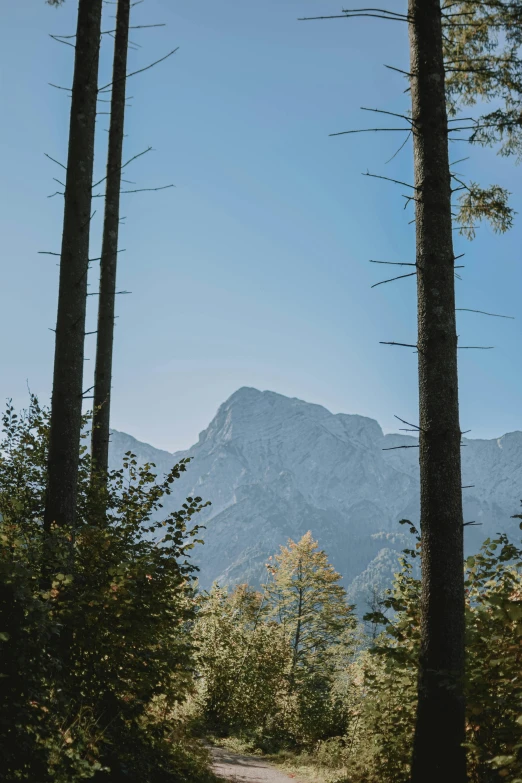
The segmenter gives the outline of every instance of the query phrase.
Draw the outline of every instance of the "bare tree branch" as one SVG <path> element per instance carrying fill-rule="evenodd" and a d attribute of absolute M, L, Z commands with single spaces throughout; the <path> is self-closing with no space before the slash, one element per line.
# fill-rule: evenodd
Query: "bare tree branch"
<path fill-rule="evenodd" d="M 418 349 L 418 346 L 415 344 L 405 344 L 397 342 L 380 341 L 380 344 L 396 346 L 407 347 Z"/>
<path fill-rule="evenodd" d="M 69 46 L 75 49 L 76 48 L 75 44 L 73 44 L 66 40 L 62 40 L 61 37 L 51 34 L 49 34 L 49 38 L 50 37 L 55 41 Z"/>
<path fill-rule="evenodd" d="M 101 261 L 101 257 L 96 257 L 95 258 L 91 258 L 90 257 L 89 262 Z M 126 252 L 126 249 L 119 249 L 116 251 L 118 254 L 122 252 Z"/>
<path fill-rule="evenodd" d="M 329 134 L 329 137 L 365 132 L 400 132 L 400 131 L 409 133 L 411 129 L 405 128 L 368 128 L 366 129 L 358 129 L 350 130 L 342 132 L 338 132 Z"/>
<path fill-rule="evenodd" d="M 409 72 L 403 70 L 389 65 L 384 64 L 384 67 L 391 70 L 398 72 L 412 79 L 413 75 L 413 74 Z"/>
<path fill-rule="evenodd" d="M 173 184 L 169 184 L 169 185 L 151 188 L 142 188 L 126 190 L 120 190 L 120 194 L 127 194 L 132 193 L 147 192 L 158 191 L 175 187 Z M 99 194 L 93 194 L 93 198 L 101 197 L 100 198 L 105 197 L 105 193 L 101 193 Z"/>
<path fill-rule="evenodd" d="M 391 262 L 387 261 L 375 260 L 370 259 L 369 262 L 372 263 L 384 264 L 389 265 L 410 266 L 416 266 L 416 263 L 406 262 Z"/>
<path fill-rule="evenodd" d="M 49 86 L 55 87 L 54 88 L 66 91 L 71 92 L 71 88 L 64 87 L 62 86 L 56 85 L 53 83 L 49 83 L 48 82 Z"/>
<path fill-rule="evenodd" d="M 402 185 L 410 188 L 416 190 L 420 189 L 416 186 L 384 176 L 372 174 L 368 172 L 364 173 L 363 171 L 363 176 L 367 176 L 369 177 L 382 179 L 393 183 Z"/>
<path fill-rule="evenodd" d="M 126 79 L 130 78 L 130 77 L 143 72 L 149 69 L 162 62 L 173 55 L 180 48 L 178 46 L 166 55 L 152 63 L 142 68 L 130 73 L 126 75 Z M 106 85 L 98 90 L 98 92 L 103 92 L 107 90 L 112 87 L 113 82 L 111 82 Z"/>
<path fill-rule="evenodd" d="M 415 448 L 419 448 L 419 447 L 418 443 L 417 445 L 407 445 L 399 446 L 384 448 L 381 450 L 391 450 L 404 449 Z"/>
<path fill-rule="evenodd" d="M 393 416 L 398 419 L 401 422 L 408 425 L 409 426 L 414 428 L 418 431 L 421 431 L 421 428 L 417 425 L 411 423 L 404 420 L 398 416 L 396 415 Z"/>
<path fill-rule="evenodd" d="M 406 138 L 405 139 L 393 155 L 386 162 L 385 160 L 385 165 L 391 162 L 401 151 L 404 148 L 408 141 L 411 135 L 412 131 L 410 130 Z"/>
<path fill-rule="evenodd" d="M 367 12 L 382 13 L 393 16 L 407 18 L 407 14 L 400 12 L 391 11 L 387 9 L 377 8 L 367 8 L 345 9 L 343 7 L 342 12 L 345 14 L 358 13 Z"/>
<path fill-rule="evenodd" d="M 153 150 L 152 146 L 148 148 L 141 152 L 135 155 L 128 160 L 121 166 L 121 171 L 132 162 L 143 155 Z M 100 179 L 100 180 L 93 184 L 92 188 L 94 189 L 96 187 L 106 180 L 106 176 Z"/>
<path fill-rule="evenodd" d="M 63 169 L 67 171 L 67 167 L 63 164 L 46 153 L 43 154 L 50 159 L 52 161 L 63 168 Z"/>
<path fill-rule="evenodd" d="M 416 276 L 417 272 L 413 272 L 406 274 L 397 276 L 393 278 L 381 281 L 377 283 L 372 285 L 371 288 L 377 287 L 377 286 L 394 281 L 412 276 Z"/>
<path fill-rule="evenodd" d="M 142 188 L 130 190 L 122 190 L 119 192 L 123 194 L 126 193 L 135 193 L 149 191 L 158 191 L 171 188 L 176 187 L 173 183 L 168 185 L 152 188 Z"/>
<path fill-rule="evenodd" d="M 462 311 L 476 313 L 486 315 L 486 316 L 497 317 L 514 320 L 515 317 L 504 315 L 499 314 L 495 314 L 479 310 L 472 309 L 466 308 L 456 308 L 456 311 Z"/>
<path fill-rule="evenodd" d="M 366 111 L 385 114 L 391 116 L 403 119 L 407 121 L 411 124 L 413 124 L 412 118 L 405 115 L 391 112 L 375 108 L 360 107 L 361 110 Z"/>
<path fill-rule="evenodd" d="M 356 18 L 362 17 L 377 18 L 394 21 L 406 22 L 410 20 L 405 16 L 394 16 L 382 14 L 351 12 L 338 15 L 323 16 L 298 18 L 298 21 L 325 20 L 325 19 Z"/>
<path fill-rule="evenodd" d="M 145 29 L 150 28 L 165 27 L 167 23 L 156 23 L 158 24 L 139 25 L 133 26 L 129 26 L 129 29 Z M 111 35 L 116 32 L 115 28 L 110 30 L 102 31 L 101 35 Z"/>

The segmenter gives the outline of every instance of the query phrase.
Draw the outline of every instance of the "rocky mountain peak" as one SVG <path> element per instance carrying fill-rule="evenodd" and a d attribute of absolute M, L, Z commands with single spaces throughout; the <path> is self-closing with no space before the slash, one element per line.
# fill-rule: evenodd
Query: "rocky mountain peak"
<path fill-rule="evenodd" d="M 193 448 L 174 454 L 159 451 L 122 433 L 113 433 L 111 465 L 121 464 L 121 455 L 130 448 L 142 462 L 154 461 L 160 473 L 166 472 L 181 456 L 192 456 L 192 463 L 173 488 L 164 508 L 178 508 L 187 496 L 199 495 L 212 503 L 201 521 L 206 524 L 205 543 L 193 556 L 201 569 L 201 584 L 263 580 L 265 559 L 290 537 L 296 538 L 309 530 L 329 554 L 357 601 L 379 572 L 383 580 L 391 578 L 405 536 L 397 521 L 404 517 L 419 522 L 418 449 L 384 450 L 395 445 L 416 445 L 416 438 L 400 434 L 384 434 L 376 420 L 355 414 L 333 414 L 324 407 L 272 392 L 243 386 L 224 402 Z M 501 530 L 519 532 L 510 516 L 519 511 L 522 494 L 522 432 L 514 432 L 493 440 L 467 440 L 463 455 L 463 485 L 474 485 L 464 493 L 465 521 L 476 520 L 482 525 L 466 527 L 467 552 L 475 551 L 483 539 Z"/>
<path fill-rule="evenodd" d="M 216 415 L 207 429 L 200 433 L 198 445 L 205 443 L 215 445 L 233 441 L 239 439 L 247 441 L 270 437 L 281 427 L 286 431 L 302 431 L 308 428 L 322 427 L 334 437 L 347 441 L 353 439 L 361 444 L 370 445 L 383 438 L 383 432 L 376 420 L 355 414 L 333 414 L 321 405 L 306 402 L 297 398 L 292 398 L 270 391 L 261 391 L 251 387 L 242 387 L 234 393 L 220 406 Z"/>

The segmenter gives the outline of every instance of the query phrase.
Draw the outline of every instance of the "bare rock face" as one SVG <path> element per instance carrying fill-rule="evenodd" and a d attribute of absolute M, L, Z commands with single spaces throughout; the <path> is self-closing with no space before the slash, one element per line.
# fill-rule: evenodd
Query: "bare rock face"
<path fill-rule="evenodd" d="M 361 606 L 372 583 L 386 584 L 397 569 L 397 552 L 411 543 L 409 534 L 397 522 L 405 517 L 418 525 L 419 510 L 418 449 L 383 450 L 398 445 L 415 445 L 415 438 L 401 435 L 384 435 L 376 420 L 356 415 L 332 414 L 323 407 L 271 392 L 242 387 L 224 403 L 192 449 L 174 454 L 157 450 L 123 433 L 112 432 L 111 467 L 120 467 L 122 454 L 131 449 L 140 462 L 153 461 L 161 475 L 183 456 L 193 458 L 186 473 L 174 486 L 172 495 L 166 499 L 165 508 L 178 508 L 187 496 L 199 495 L 213 504 L 198 521 L 206 524 L 205 545 L 194 550 L 194 560 L 200 568 L 200 584 L 206 588 L 214 581 L 231 584 L 247 581 L 258 584 L 264 580 L 266 560 L 289 538 L 298 539 L 309 529 L 341 573 L 351 598 Z M 482 525 L 466 527 L 466 549 L 474 552 L 485 538 L 501 531 L 520 533 L 511 515 L 518 513 L 522 496 L 522 432 L 512 432 L 496 440 L 463 440 L 463 485 L 475 485 L 464 491 L 465 521 L 478 521 Z"/>

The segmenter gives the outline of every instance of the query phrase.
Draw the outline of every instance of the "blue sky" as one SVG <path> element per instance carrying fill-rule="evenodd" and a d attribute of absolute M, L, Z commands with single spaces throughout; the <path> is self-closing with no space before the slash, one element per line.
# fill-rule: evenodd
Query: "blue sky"
<path fill-rule="evenodd" d="M 413 261 L 414 238 L 411 209 L 404 211 L 401 187 L 361 176 L 365 170 L 411 182 L 411 145 L 386 164 L 404 137 L 402 133 L 361 134 L 331 138 L 327 134 L 352 128 L 397 126 L 359 109 L 362 105 L 398 112 L 408 107 L 403 78 L 382 66 L 408 67 L 407 36 L 402 24 L 371 20 L 297 22 L 299 16 L 339 12 L 340 4 L 334 0 L 147 0 L 133 9 L 133 24 L 167 23 L 167 27 L 132 33 L 141 48 L 130 53 L 130 68 L 140 68 L 179 45 L 179 51 L 166 62 L 130 80 L 125 149 L 127 158 L 151 145 L 155 150 L 127 169 L 127 176 L 141 187 L 175 184 L 169 191 L 123 196 L 123 214 L 128 217 L 120 239 L 119 287 L 133 292 L 118 299 L 113 398 L 113 426 L 170 451 L 192 445 L 224 399 L 247 384 L 322 404 L 335 412 L 357 413 L 377 418 L 386 431 L 397 430 L 394 414 L 415 421 L 417 405 L 416 356 L 408 349 L 381 346 L 379 340 L 415 342 L 415 282 L 410 278 L 370 290 L 391 269 L 367 263 L 369 259 Z M 69 98 L 47 84 L 70 85 L 73 50 L 50 40 L 48 33 L 74 33 L 77 2 L 69 0 L 58 10 L 38 0 L 2 3 L 0 22 L 2 62 L 1 95 L 4 121 L 0 126 L 3 183 L 0 222 L 2 249 L 0 398 L 12 397 L 19 407 L 27 402 L 27 383 L 44 401 L 50 397 L 58 271 L 53 256 L 38 255 L 38 250 L 59 250 L 63 203 L 60 197 L 47 199 L 62 171 L 43 155 L 66 160 Z M 461 344 L 494 345 L 496 350 L 460 352 L 461 421 L 472 437 L 494 437 L 522 427 L 521 322 L 458 313 Z M 457 281 L 458 306 L 518 316 L 522 279 L 520 219 L 511 233 L 500 238 L 483 226 L 472 244 L 456 236 L 456 252 L 466 252 L 461 281 Z M 457 167 L 465 177 L 486 184 L 497 182 L 512 191 L 514 208 L 522 212 L 520 173 L 511 162 L 460 143 L 451 146 L 452 161 L 471 153 L 471 159 Z M 104 173 L 107 116 L 99 116 L 96 174 Z M 110 39 L 106 36 L 99 79 L 110 81 Z M 88 337 L 85 388 L 92 384 L 94 337 Z M 99 199 L 91 256 L 98 256 L 102 203 Z M 106 4 L 104 29 L 111 29 L 114 6 Z M 90 297 L 89 328 L 95 328 L 95 297 Z M 94 265 L 90 280 L 94 291 L 98 272 Z"/>

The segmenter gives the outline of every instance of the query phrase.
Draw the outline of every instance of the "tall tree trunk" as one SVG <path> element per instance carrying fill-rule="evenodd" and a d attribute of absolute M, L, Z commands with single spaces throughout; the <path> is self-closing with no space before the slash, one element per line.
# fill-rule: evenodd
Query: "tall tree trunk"
<path fill-rule="evenodd" d="M 102 0 L 80 0 L 78 14 L 65 194 L 64 218 L 61 254 L 49 446 L 47 491 L 44 525 L 47 531 L 55 521 L 58 525 L 74 525 L 77 496 L 79 453 L 81 430 L 85 324 L 94 149 L 102 4 Z"/>
<path fill-rule="evenodd" d="M 416 254 L 418 297 L 418 326 L 422 572 L 421 652 L 419 666 L 418 703 L 412 763 L 412 783 L 464 783 L 466 779 L 466 758 L 462 744 L 465 738 L 465 710 L 463 690 L 465 640 L 462 495 L 457 363 L 457 344 L 454 281 L 454 254 L 452 238 L 451 196 L 441 10 L 439 0 L 409 0 L 411 84 L 416 210 Z"/>
<path fill-rule="evenodd" d="M 130 0 L 118 0 L 114 56 L 111 109 L 104 223 L 100 269 L 100 281 L 94 392 L 94 405 L 92 439 L 93 470 L 103 479 L 108 470 L 109 435 L 113 348 L 115 300 L 120 207 L 120 193 L 125 106 L 126 78 L 130 9 Z"/>

